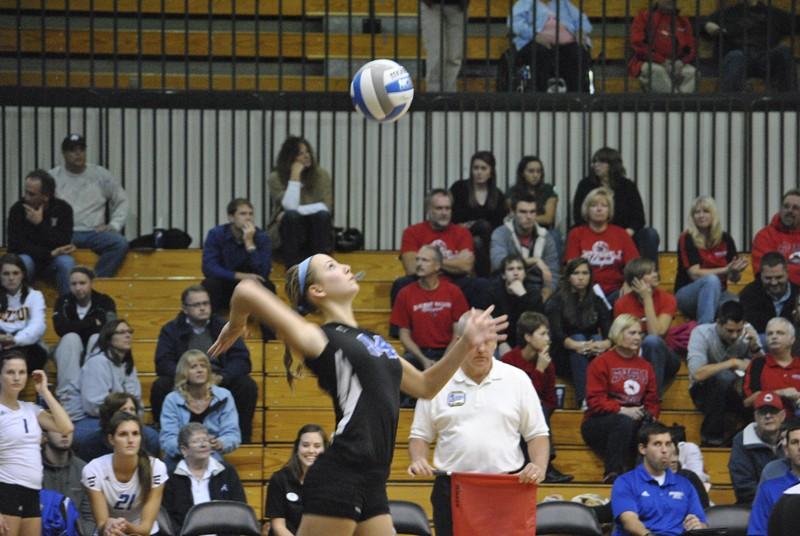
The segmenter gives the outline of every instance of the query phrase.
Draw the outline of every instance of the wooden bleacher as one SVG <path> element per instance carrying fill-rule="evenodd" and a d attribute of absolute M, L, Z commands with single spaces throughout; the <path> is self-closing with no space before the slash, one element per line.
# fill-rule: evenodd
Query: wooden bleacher
<path fill-rule="evenodd" d="M 21 72 L 10 68 L 0 69 L 0 85 L 25 86 L 165 89 L 321 91 L 347 91 L 350 78 L 329 67 L 331 61 L 352 58 L 356 65 L 376 57 L 390 57 L 413 65 L 426 54 L 415 30 L 371 34 L 361 32 L 360 21 L 369 15 L 370 0 L 218 0 L 212 3 L 204 0 L 33 0 L 21 3 L 10 0 L 0 0 L 0 15 L 5 15 L 6 24 L 0 23 L 0 58 L 28 57 L 35 61 L 22 64 Z M 584 8 L 592 23 L 593 57 L 597 62 L 594 77 L 597 93 L 639 92 L 639 82 L 626 78 L 625 63 L 630 53 L 627 41 L 631 16 L 649 5 L 647 0 L 607 0 L 603 2 L 585 2 Z M 481 92 L 495 90 L 495 77 L 491 73 L 508 44 L 505 22 L 511 10 L 512 0 L 470 2 L 469 19 L 477 29 L 467 37 L 465 63 L 476 65 L 479 72 L 463 72 L 458 84 L 462 90 Z M 390 20 L 396 16 L 414 25 L 419 15 L 417 0 L 374 1 L 374 17 Z M 717 8 L 718 1 L 679 0 L 678 4 L 689 17 L 705 16 Z M 252 25 L 235 31 L 210 24 L 222 21 L 273 23 L 267 31 L 254 32 Z M 698 44 L 699 58 L 705 63 L 713 57 L 713 43 L 703 38 Z M 268 66 L 281 63 L 280 75 L 268 67 L 256 75 L 248 68 L 255 60 Z M 334 29 L 327 31 L 329 19 L 349 18 L 348 30 Z M 42 17 L 42 24 L 17 27 L 15 17 Z M 717 87 L 715 76 L 702 78 L 700 92 L 713 92 Z M 187 60 L 207 64 L 207 72 L 183 71 Z M 145 63 L 143 70 L 121 66 L 131 58 Z M 791 11 L 791 0 L 773 0 L 772 5 Z M 223 67 L 235 61 L 244 66 L 233 75 Z M 48 64 L 45 70 L 36 63 L 46 56 Z M 67 17 L 71 21 L 68 33 L 63 22 Z M 795 55 L 800 51 L 800 40 L 795 41 Z M 89 21 L 101 20 L 93 29 Z M 152 21 L 164 21 L 163 29 Z M 72 65 L 68 73 L 64 61 Z"/>
<path fill-rule="evenodd" d="M 308 422 L 317 422 L 329 430 L 333 429 L 334 419 L 330 400 L 317 387 L 315 379 L 309 376 L 300 378 L 291 390 L 286 383 L 282 363 L 283 345 L 276 341 L 267 343 L 251 338 L 246 340 L 253 364 L 251 375 L 260 388 L 254 424 L 255 444 L 244 445 L 226 458 L 237 467 L 245 484 L 248 500 L 258 515 L 262 516 L 267 483 L 272 473 L 283 465 L 288 457 L 297 429 Z M 143 403 L 148 405 L 150 389 L 155 378 L 153 357 L 160 325 L 173 318 L 179 309 L 181 291 L 187 286 L 201 281 L 200 250 L 162 250 L 153 252 L 131 252 L 115 278 L 96 280 L 96 288 L 114 297 L 121 315 L 128 319 L 135 331 L 133 353 L 143 389 Z M 564 471 L 576 475 L 575 483 L 563 485 L 542 485 L 539 492 L 540 497 L 557 493 L 569 498 L 580 493 L 590 492 L 610 496 L 610 487 L 598 484 L 602 477 L 602 462 L 584 444 L 580 435 L 581 412 L 575 408 L 574 392 L 570 380 L 562 378 L 558 380 L 566 386 L 565 409 L 556 411 L 552 419 L 553 435 L 558 451 L 557 465 Z M 402 273 L 397 252 L 358 252 L 337 255 L 340 261 L 366 272 L 357 303 L 357 317 L 379 332 L 386 333 L 389 314 L 388 292 L 392 281 Z M 411 478 L 405 471 L 408 465 L 407 440 L 413 410 L 403 409 L 400 416 L 397 446 L 388 489 L 390 498 L 411 500 L 422 505 L 431 517 L 429 498 L 431 481 Z M 700 413 L 696 412 L 689 396 L 685 363 L 665 394 L 661 419 L 666 424 L 679 423 L 685 425 L 689 441 L 699 442 Z M 705 449 L 705 468 L 712 478 L 711 499 L 718 504 L 732 503 L 734 498 L 727 469 L 728 449 Z M 660 262 L 663 288 L 671 290 L 678 262 L 674 254 L 661 254 Z M 97 258 L 90 252 L 82 250 L 75 253 L 79 263 L 92 265 Z M 281 291 L 284 269 L 276 264 L 271 278 Z M 45 284 L 40 284 L 51 309 L 56 293 Z M 749 269 L 733 290 L 737 292 L 753 278 Z M 50 326 L 45 339 L 53 345 L 58 339 Z M 391 343 L 400 350 L 400 343 L 395 340 Z M 145 417 L 151 422 L 148 406 Z"/>

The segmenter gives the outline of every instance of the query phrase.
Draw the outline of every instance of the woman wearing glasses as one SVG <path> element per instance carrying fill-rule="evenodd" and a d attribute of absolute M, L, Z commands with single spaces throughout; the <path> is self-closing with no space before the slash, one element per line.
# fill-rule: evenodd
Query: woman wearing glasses
<path fill-rule="evenodd" d="M 133 330 L 124 319 L 114 319 L 103 326 L 92 354 L 82 367 L 80 388 L 82 407 L 85 417 L 75 421 L 75 439 L 78 443 L 87 436 L 99 429 L 99 409 L 109 393 L 122 392 L 132 395 L 141 406 L 141 386 L 131 353 Z"/>

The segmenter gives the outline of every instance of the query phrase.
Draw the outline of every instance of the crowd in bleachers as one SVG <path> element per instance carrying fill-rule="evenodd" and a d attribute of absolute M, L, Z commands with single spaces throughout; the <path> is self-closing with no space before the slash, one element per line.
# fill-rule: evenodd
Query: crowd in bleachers
<path fill-rule="evenodd" d="M 604 483 L 613 485 L 609 518 L 621 533 L 671 532 L 674 527 L 697 528 L 705 524 L 702 507 L 709 502 L 704 485 L 692 486 L 665 469 L 680 454 L 695 484 L 709 477 L 692 458 L 699 449 L 657 426 L 664 391 L 686 358 L 691 399 L 703 414 L 700 447 L 731 447 L 729 469 L 738 504 L 754 504 L 749 534 L 765 534 L 770 510 L 785 490 L 800 482 L 800 443 L 794 418 L 800 399 L 798 260 L 800 256 L 800 190 L 785 191 L 778 214 L 753 238 L 753 280 L 736 296 L 727 285 L 739 282 L 749 263 L 725 230 L 713 199 L 702 195 L 692 205 L 677 246 L 678 268 L 674 294 L 663 287 L 658 271 L 659 234 L 649 226 L 636 183 L 627 177 L 621 154 L 604 147 L 593 155 L 590 174 L 579 184 L 572 200 L 573 226 L 564 240 L 555 223 L 558 191 L 545 180 L 545 164 L 536 157 L 523 157 L 508 196 L 498 188 L 494 156 L 483 150 L 471 157 L 469 177 L 427 194 L 424 220 L 403 231 L 400 260 L 406 275 L 393 283 L 391 323 L 410 361 L 423 372 L 434 366 L 458 342 L 469 306 L 508 316 L 508 339 L 482 351 L 452 379 L 465 391 L 442 389 L 443 401 L 417 403 L 415 417 L 409 445 L 413 474 L 429 474 L 428 445 L 440 434 L 434 461 L 438 469 L 480 471 L 502 434 L 482 443 L 468 433 L 488 435 L 480 425 L 454 431 L 466 435 L 455 442 L 435 415 L 447 407 L 470 406 L 485 383 L 518 381 L 524 409 L 512 419 L 507 456 L 484 471 L 511 472 L 526 458 L 523 481 L 568 482 L 573 478 L 555 469 L 553 441 L 542 442 L 553 412 L 565 405 L 556 388 L 556 375 L 573 378 L 576 406 L 585 412 L 580 435 L 604 461 Z M 309 142 L 292 136 L 284 144 L 269 182 L 274 204 L 269 232 L 256 227 L 252 202 L 235 198 L 227 207 L 228 221 L 209 230 L 203 253 L 204 283 L 183 290 L 177 316 L 161 328 L 153 359 L 158 378 L 145 402 L 132 353 L 135 327 L 119 316 L 113 298 L 93 290 L 95 275 L 110 276 L 122 264 L 128 246 L 120 232 L 127 208 L 126 194 L 104 168 L 87 163 L 84 137 L 72 133 L 61 143 L 65 166 L 27 174 L 23 199 L 10 209 L 8 253 L 0 257 L 0 343 L 3 349 L 0 383 L 0 522 L 3 536 L 32 535 L 32 521 L 43 516 L 31 491 L 43 487 L 62 494 L 74 502 L 82 534 L 98 529 L 105 536 L 158 533 L 157 513 L 162 504 L 178 528 L 191 504 L 221 498 L 245 501 L 240 480 L 223 456 L 251 440 L 257 393 L 247 347 L 239 337 L 221 352 L 209 351 L 225 328 L 224 312 L 239 281 L 250 280 L 274 291 L 269 278 L 277 238 L 286 265 L 332 249 L 330 178 L 317 164 Z M 299 431 L 289 463 L 270 480 L 265 516 L 272 518 L 272 535 L 294 534 L 302 511 L 301 490 L 305 472 L 329 443 L 323 429 L 309 425 Z M 674 512 L 651 512 L 630 498 L 639 480 L 663 490 L 673 486 L 691 498 L 676 526 Z M 50 353 L 44 343 L 47 313 L 43 294 L 32 286 L 35 276 L 52 272 L 60 294 L 51 313 L 59 342 Z M 100 253 L 96 269 L 76 265 L 71 255 L 78 244 Z M 441 534 L 447 534 L 440 486 L 437 480 L 433 509 Z M 57 370 L 54 396 L 42 371 L 51 353 Z M 33 377 L 39 405 L 19 400 L 29 376 Z M 514 391 L 486 391 L 487 400 L 507 400 Z M 141 415 L 148 401 L 156 425 L 144 426 Z M 308 312 L 314 306 L 301 297 L 295 301 Z"/>

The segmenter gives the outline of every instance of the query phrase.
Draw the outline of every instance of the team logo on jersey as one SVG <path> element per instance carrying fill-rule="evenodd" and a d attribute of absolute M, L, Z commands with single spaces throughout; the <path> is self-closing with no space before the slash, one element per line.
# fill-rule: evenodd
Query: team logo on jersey
<path fill-rule="evenodd" d="M 453 391 L 448 393 L 447 398 L 447 403 L 449 407 L 455 407 L 464 405 L 466 401 L 466 394 L 462 391 Z"/>
<path fill-rule="evenodd" d="M 612 250 L 608 243 L 602 240 L 599 240 L 593 244 L 591 250 L 583 250 L 582 255 L 583 258 L 587 259 L 592 266 L 610 266 L 621 260 L 623 255 L 621 250 Z"/>
<path fill-rule="evenodd" d="M 390 359 L 399 359 L 399 356 L 392 345 L 385 341 L 381 336 L 376 334 L 371 337 L 364 333 L 359 333 L 356 338 L 367 350 L 373 357 L 380 357 L 384 355 Z"/>
<path fill-rule="evenodd" d="M 627 379 L 623 385 L 624 391 L 627 395 L 632 396 L 637 395 L 641 391 L 641 387 L 640 383 L 632 379 Z"/>
<path fill-rule="evenodd" d="M 671 491 L 670 490 L 669 495 L 672 499 L 679 500 L 683 500 L 684 496 L 684 492 L 678 491 Z"/>

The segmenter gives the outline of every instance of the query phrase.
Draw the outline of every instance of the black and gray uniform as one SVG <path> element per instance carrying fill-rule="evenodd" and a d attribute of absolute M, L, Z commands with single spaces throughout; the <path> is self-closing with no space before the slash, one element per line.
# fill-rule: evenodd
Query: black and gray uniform
<path fill-rule="evenodd" d="M 378 334 L 337 323 L 329 323 L 321 326 L 329 341 L 322 353 L 317 358 L 306 358 L 306 364 L 318 377 L 319 386 L 332 397 L 336 416 L 336 427 L 331 446 L 311 466 L 304 481 L 304 513 L 348 518 L 360 521 L 389 512 L 386 485 L 392 459 L 399 415 L 402 368 L 400 358 L 395 349 Z"/>

